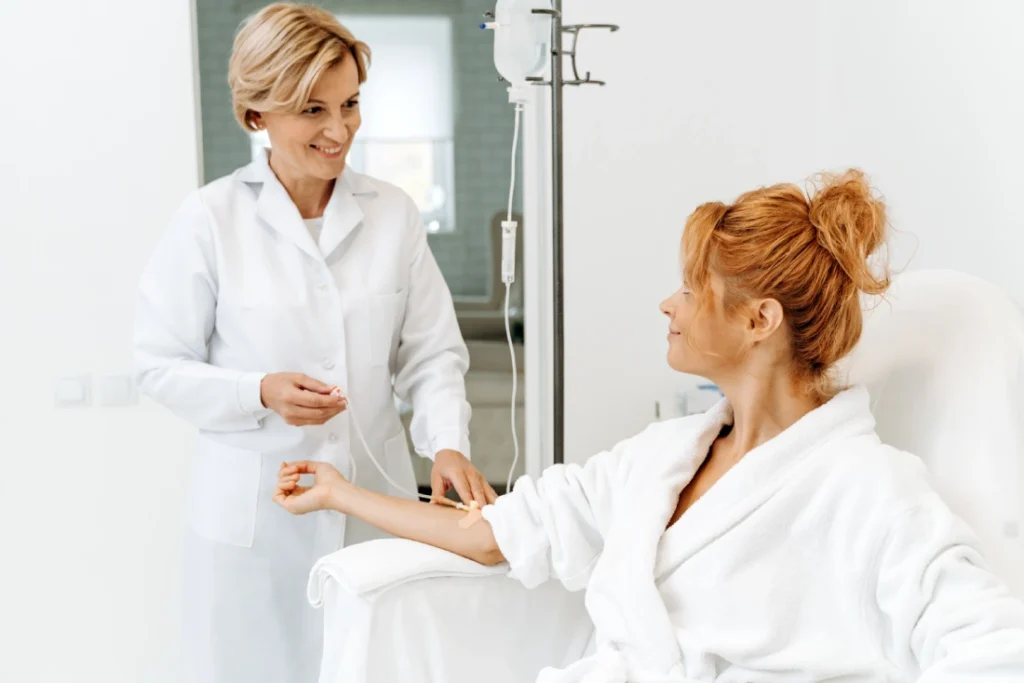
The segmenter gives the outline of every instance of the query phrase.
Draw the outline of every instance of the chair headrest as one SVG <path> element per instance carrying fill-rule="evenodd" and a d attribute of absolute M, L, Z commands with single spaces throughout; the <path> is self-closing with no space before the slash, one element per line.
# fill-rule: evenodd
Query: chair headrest
<path fill-rule="evenodd" d="M 1002 290 L 978 278 L 954 271 L 914 271 L 896 277 L 887 295 L 868 304 L 862 338 L 840 369 L 848 382 L 867 386 L 880 437 L 888 444 L 919 456 L 931 471 L 937 491 L 981 538 L 993 568 L 1019 596 L 1024 597 L 1024 320 L 1020 311 Z"/>

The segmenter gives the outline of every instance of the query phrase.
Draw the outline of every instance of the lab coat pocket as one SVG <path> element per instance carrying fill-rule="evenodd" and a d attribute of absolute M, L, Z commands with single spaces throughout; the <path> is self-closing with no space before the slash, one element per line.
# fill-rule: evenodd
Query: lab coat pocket
<path fill-rule="evenodd" d="M 261 453 L 225 445 L 199 435 L 189 494 L 188 519 L 189 525 L 199 535 L 214 541 L 247 548 L 253 544 L 261 474 Z"/>
<path fill-rule="evenodd" d="M 402 487 L 405 491 L 395 488 L 391 483 L 387 483 L 388 493 L 393 496 L 404 498 L 411 498 L 410 492 L 417 492 L 417 487 L 405 431 L 403 430 L 386 442 L 384 447 L 385 455 L 385 466 L 390 478 Z"/>
<path fill-rule="evenodd" d="M 391 364 L 393 352 L 397 350 L 397 342 L 400 336 L 396 333 L 400 330 L 404 311 L 405 291 L 401 290 L 396 293 L 371 295 L 368 299 L 370 327 L 370 351 L 371 363 L 375 366 L 387 366 Z"/>

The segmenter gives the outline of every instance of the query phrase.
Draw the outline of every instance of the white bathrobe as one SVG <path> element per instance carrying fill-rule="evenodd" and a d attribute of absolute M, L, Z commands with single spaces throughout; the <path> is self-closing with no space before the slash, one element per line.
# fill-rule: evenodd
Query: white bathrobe
<path fill-rule="evenodd" d="M 680 494 L 706 456 L 715 437 L 733 416 L 724 400 L 706 414 L 659 423 L 580 465 L 550 467 L 537 481 L 522 477 L 513 492 L 483 510 L 514 576 L 529 587 L 556 578 L 571 590 L 586 589 L 586 605 L 596 627 L 597 653 L 563 670 L 544 670 L 537 683 L 646 683 L 905 682 L 1024 682 L 1024 605 L 988 570 L 974 535 L 934 492 L 920 459 L 882 444 L 875 432 L 866 390 L 853 387 L 749 453 L 665 531 Z"/>

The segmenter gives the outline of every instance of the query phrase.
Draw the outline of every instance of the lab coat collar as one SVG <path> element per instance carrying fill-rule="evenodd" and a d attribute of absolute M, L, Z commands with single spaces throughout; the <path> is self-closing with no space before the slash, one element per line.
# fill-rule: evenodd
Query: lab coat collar
<path fill-rule="evenodd" d="M 325 259 L 362 223 L 364 216 L 362 202 L 376 195 L 376 189 L 360 174 L 347 167 L 336 182 L 330 198 L 324 212 L 324 223 L 320 238 L 320 245 L 316 244 L 305 225 L 297 208 L 269 165 L 268 150 L 261 149 L 254 160 L 240 171 L 240 179 L 257 193 L 257 215 L 301 249 L 317 260 Z"/>

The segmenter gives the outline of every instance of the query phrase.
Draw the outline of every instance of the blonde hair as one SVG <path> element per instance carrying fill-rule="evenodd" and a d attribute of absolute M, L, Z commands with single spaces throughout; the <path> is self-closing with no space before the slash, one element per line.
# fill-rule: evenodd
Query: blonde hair
<path fill-rule="evenodd" d="M 817 178 L 819 189 L 808 196 L 793 184 L 781 184 L 745 193 L 731 205 L 715 202 L 699 206 L 688 219 L 683 237 L 685 279 L 702 307 L 711 302 L 710 273 L 721 275 L 725 284 L 723 305 L 727 315 L 752 298 L 774 298 L 782 306 L 790 334 L 792 356 L 803 391 L 820 400 L 826 400 L 836 392 L 829 374 L 832 366 L 854 348 L 862 331 L 861 293 L 880 296 L 891 284 L 887 264 L 883 263 L 879 273 L 874 272 L 868 259 L 887 242 L 887 212 L 883 201 L 874 195 L 863 173 L 853 168 L 840 175 L 822 174 Z"/>
<path fill-rule="evenodd" d="M 327 69 L 341 62 L 349 55 L 355 59 L 360 84 L 365 82 L 370 58 L 370 47 L 360 41 L 329 12 L 313 5 L 290 3 L 275 3 L 264 8 L 244 22 L 236 35 L 229 63 L 228 78 L 236 120 L 247 131 L 259 130 L 255 113 L 268 111 L 294 113 L 301 111 L 317 81 Z"/>

